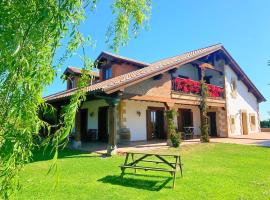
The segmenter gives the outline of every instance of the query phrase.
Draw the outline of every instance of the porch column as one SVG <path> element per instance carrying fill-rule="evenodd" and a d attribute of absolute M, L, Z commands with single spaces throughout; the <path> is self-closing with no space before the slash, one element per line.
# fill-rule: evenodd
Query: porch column
<path fill-rule="evenodd" d="M 80 120 L 81 118 L 80 114 L 80 110 L 78 110 L 75 117 L 75 132 L 73 144 L 73 146 L 72 144 L 73 148 L 77 149 L 81 147 L 82 143 L 81 142 L 81 134 L 80 136 L 81 130 L 81 124 Z"/>
<path fill-rule="evenodd" d="M 107 155 L 113 155 L 116 153 L 117 147 L 117 106 L 120 100 L 118 99 L 111 99 L 106 101 L 109 103 L 109 111 L 108 109 L 109 115 L 109 137 L 107 151 Z"/>

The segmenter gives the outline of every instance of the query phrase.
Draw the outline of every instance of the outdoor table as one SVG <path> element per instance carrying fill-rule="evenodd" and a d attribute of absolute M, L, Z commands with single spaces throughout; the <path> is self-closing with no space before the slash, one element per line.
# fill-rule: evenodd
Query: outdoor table
<path fill-rule="evenodd" d="M 185 138 L 186 140 L 189 136 L 190 139 L 193 139 L 194 131 L 194 127 L 188 126 L 190 127 L 182 127 L 184 128 L 184 132 Z"/>
<path fill-rule="evenodd" d="M 170 172 L 173 177 L 173 188 L 175 188 L 175 184 L 176 174 L 178 167 L 179 167 L 181 173 L 181 177 L 183 177 L 182 170 L 182 165 L 181 160 L 180 153 L 160 153 L 136 151 L 128 151 L 124 152 L 126 155 L 125 160 L 123 165 L 119 166 L 121 169 L 122 173 L 121 174 L 122 179 L 125 173 L 125 169 L 129 168 L 131 169 L 135 169 L 135 174 L 137 169 L 139 169 L 147 171 L 151 171 Z M 140 163 L 150 163 L 163 164 L 170 168 L 158 167 L 149 167 L 142 164 L 138 165 Z M 171 158 L 169 157 L 174 158 L 175 161 L 173 162 L 168 161 L 167 158 Z M 158 160 L 146 159 L 150 157 L 154 157 L 159 159 Z M 129 160 L 130 154 L 132 159 L 130 162 Z M 136 155 L 140 156 L 137 158 L 135 158 L 135 154 Z"/>

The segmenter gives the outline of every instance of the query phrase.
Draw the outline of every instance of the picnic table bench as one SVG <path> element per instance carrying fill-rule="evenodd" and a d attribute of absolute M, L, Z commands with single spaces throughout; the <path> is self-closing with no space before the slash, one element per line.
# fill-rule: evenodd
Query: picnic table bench
<path fill-rule="evenodd" d="M 181 173 L 181 177 L 183 177 L 182 168 L 181 157 L 179 153 L 162 153 L 135 151 L 128 151 L 124 152 L 126 155 L 125 159 L 124 164 L 119 166 L 121 168 L 122 174 L 121 172 L 121 177 L 123 177 L 125 173 L 125 169 L 134 169 L 136 174 L 136 170 L 155 171 L 165 172 L 169 172 L 173 177 L 173 188 L 175 188 L 175 184 L 176 174 L 179 166 L 179 168 Z M 163 164 L 170 168 L 160 167 L 152 167 L 141 165 L 137 165 L 141 162 L 148 163 Z M 169 161 L 166 159 L 170 157 L 175 159 L 175 161 L 173 162 Z M 154 157 L 159 159 L 158 160 L 146 159 L 150 157 Z M 133 160 L 129 161 L 130 154 L 132 159 Z M 135 154 L 136 155 L 140 156 L 137 158 L 135 158 Z"/>

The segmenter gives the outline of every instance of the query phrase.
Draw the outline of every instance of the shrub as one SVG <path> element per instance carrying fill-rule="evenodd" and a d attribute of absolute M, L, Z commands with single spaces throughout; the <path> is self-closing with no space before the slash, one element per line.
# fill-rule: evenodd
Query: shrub
<path fill-rule="evenodd" d="M 172 141 L 172 146 L 176 148 L 180 146 L 181 140 L 181 135 L 178 131 L 178 134 L 175 130 L 174 132 L 176 132 L 171 135 L 170 134 L 171 143 Z"/>
<path fill-rule="evenodd" d="M 174 123 L 174 118 L 177 114 L 178 113 L 174 110 L 170 110 L 166 111 L 166 116 L 168 128 L 168 134 L 171 141 L 173 147 L 178 147 L 180 146 L 181 138 L 180 134 L 176 132 L 176 127 Z"/>

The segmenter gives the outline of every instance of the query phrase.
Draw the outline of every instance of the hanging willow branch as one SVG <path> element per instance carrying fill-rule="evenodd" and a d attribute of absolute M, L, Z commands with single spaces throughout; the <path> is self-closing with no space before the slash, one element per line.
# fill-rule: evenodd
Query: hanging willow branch
<path fill-rule="evenodd" d="M 38 117 L 41 111 L 53 109 L 43 100 L 42 95 L 46 87 L 52 83 L 57 71 L 75 52 L 82 51 L 84 67 L 82 79 L 79 84 L 80 88 L 85 86 L 89 80 L 85 74 L 87 70 L 91 70 L 94 64 L 85 54 L 85 46 L 91 46 L 91 36 L 84 37 L 79 30 L 80 23 L 85 20 L 86 12 L 93 12 L 98 0 L 45 0 L 41 1 L 31 0 L 20 1 L 8 0 L 2 0 L 0 3 L 1 12 L 0 13 L 0 183 L 0 198 L 7 199 L 19 188 L 19 171 L 32 159 L 32 152 L 35 147 L 40 147 L 39 139 L 39 132 L 41 128 L 49 130 L 53 127 L 43 121 Z M 129 38 L 128 32 L 136 35 L 139 29 L 144 23 L 150 15 L 151 0 L 115 0 L 111 2 L 114 20 L 108 30 L 109 34 L 108 43 L 112 49 L 117 50 L 121 45 L 126 44 Z M 41 144 L 52 145 L 54 154 L 55 162 L 58 154 L 58 149 L 66 144 L 68 135 L 74 125 L 75 115 L 80 105 L 85 99 L 85 93 L 79 89 L 71 98 L 70 102 L 63 110 L 60 117 L 60 123 L 57 132 Z M 67 50 L 58 61 L 56 58 L 57 50 L 60 46 Z M 128 31 L 132 27 L 132 31 Z"/>

